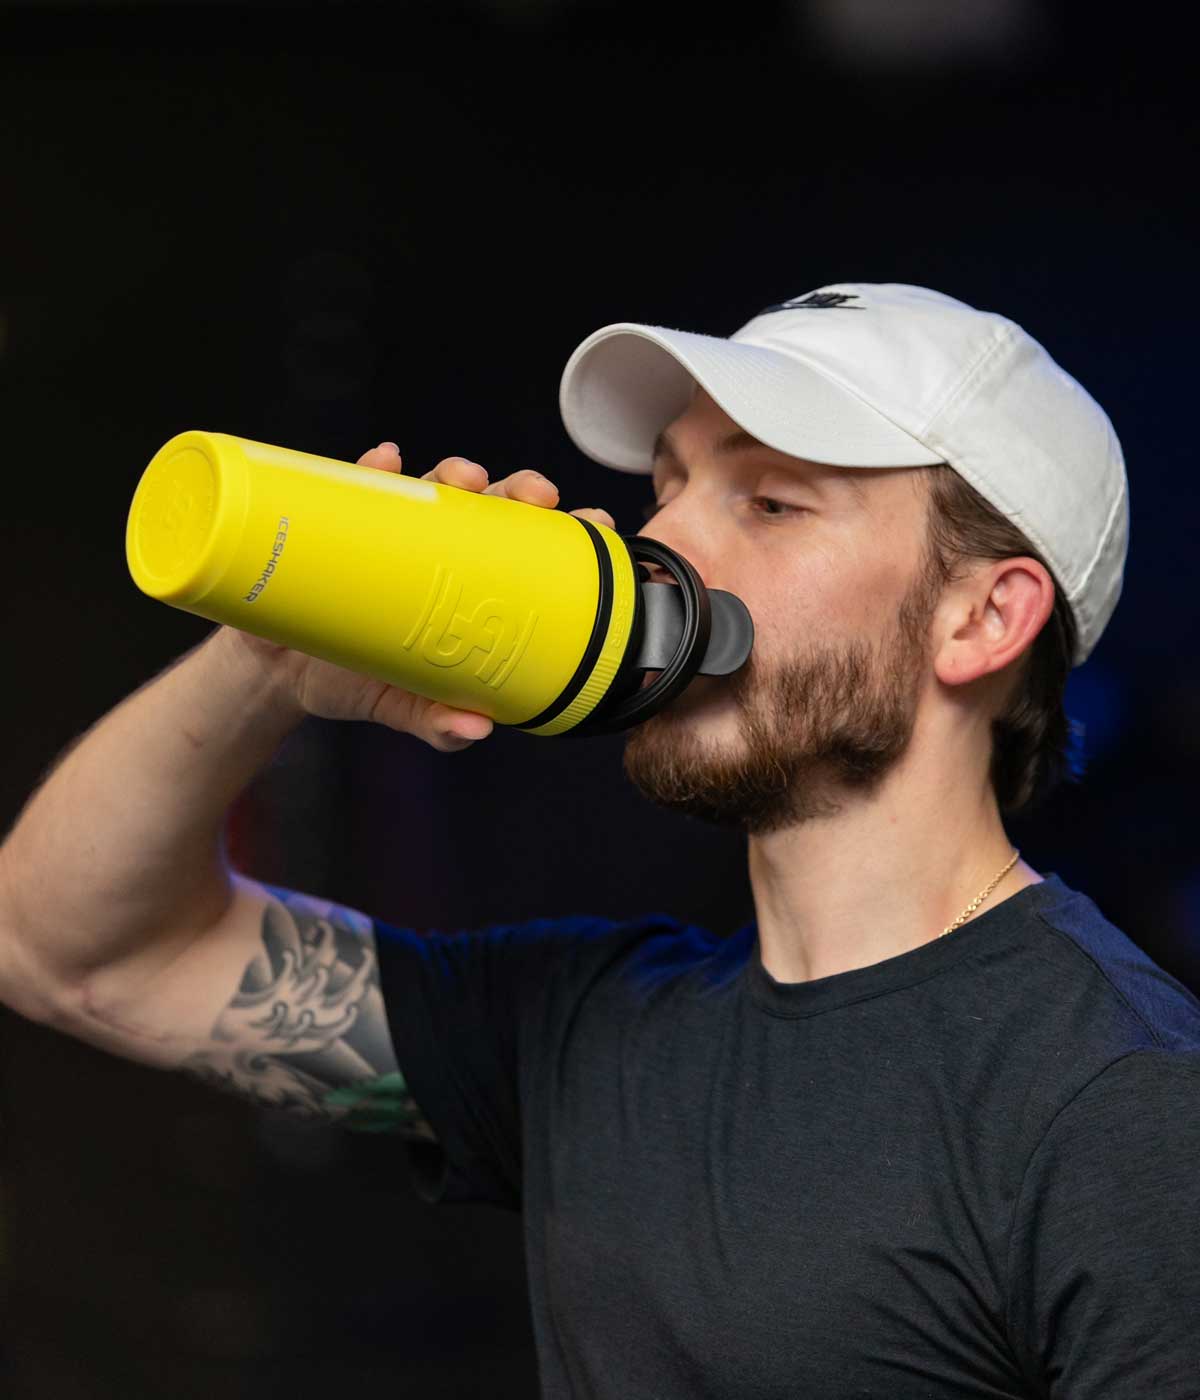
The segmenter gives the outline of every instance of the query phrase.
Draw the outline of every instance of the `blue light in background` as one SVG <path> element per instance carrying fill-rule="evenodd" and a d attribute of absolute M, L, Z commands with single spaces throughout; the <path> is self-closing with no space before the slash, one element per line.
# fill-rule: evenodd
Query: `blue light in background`
<path fill-rule="evenodd" d="M 1180 943 L 1189 947 L 1194 957 L 1200 959 L 1200 869 L 1194 869 L 1173 882 L 1172 899 L 1180 920 Z"/>
<path fill-rule="evenodd" d="M 1090 762 L 1104 755 L 1113 745 L 1122 730 L 1128 711 L 1128 697 L 1125 687 L 1118 674 L 1092 659 L 1069 674 L 1064 693 L 1064 705 L 1069 718 L 1083 729 L 1080 741 L 1084 762 Z"/>

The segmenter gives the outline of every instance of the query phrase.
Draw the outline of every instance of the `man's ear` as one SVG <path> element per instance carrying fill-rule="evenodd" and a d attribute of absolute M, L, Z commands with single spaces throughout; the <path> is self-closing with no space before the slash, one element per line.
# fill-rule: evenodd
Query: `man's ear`
<path fill-rule="evenodd" d="M 938 679 L 949 685 L 961 685 L 1003 669 L 1029 649 L 1053 610 L 1056 586 L 1045 567 L 1032 557 L 1017 557 L 989 562 L 948 587 L 937 609 L 934 667 Z"/>

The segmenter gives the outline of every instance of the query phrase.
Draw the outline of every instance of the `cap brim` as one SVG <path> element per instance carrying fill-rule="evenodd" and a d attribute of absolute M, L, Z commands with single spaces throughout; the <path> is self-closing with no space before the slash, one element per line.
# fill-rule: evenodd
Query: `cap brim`
<path fill-rule="evenodd" d="M 803 459 L 842 466 L 870 468 L 931 465 L 944 460 L 860 398 L 818 370 L 790 356 L 759 346 L 651 325 L 615 322 L 592 333 L 570 355 L 559 385 L 560 412 L 569 437 L 583 453 L 597 462 L 629 473 L 649 474 L 656 435 L 687 408 L 695 381 L 737 424 L 769 447 Z"/>

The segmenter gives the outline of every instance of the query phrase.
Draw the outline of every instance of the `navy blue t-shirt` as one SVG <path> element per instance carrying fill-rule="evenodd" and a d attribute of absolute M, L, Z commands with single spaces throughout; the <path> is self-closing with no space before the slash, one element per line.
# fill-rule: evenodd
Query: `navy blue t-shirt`
<path fill-rule="evenodd" d="M 576 1400 L 985 1400 L 1047 1396 L 1072 1400 L 1196 1400 L 1200 1395 L 1200 1002 L 1103 916 L 1093 901 L 1051 873 L 946 936 L 872 965 L 802 983 L 777 983 L 762 966 L 754 922 L 725 938 L 658 913 L 623 921 L 579 916 L 432 934 L 375 924 L 385 1001 L 399 1067 L 441 1144 L 410 1144 L 415 1187 L 427 1202 L 484 1201 L 522 1212 L 532 1315 L 544 1396 Z"/>

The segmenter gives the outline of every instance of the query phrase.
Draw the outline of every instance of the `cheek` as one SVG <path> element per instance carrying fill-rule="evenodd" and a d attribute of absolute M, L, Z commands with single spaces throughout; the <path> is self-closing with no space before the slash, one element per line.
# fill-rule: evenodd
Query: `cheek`
<path fill-rule="evenodd" d="M 854 635 L 877 636 L 893 625 L 910 578 L 905 567 L 869 548 L 858 551 L 812 550 L 801 565 L 787 570 L 775 569 L 770 576 L 757 578 L 741 596 L 751 609 L 756 629 L 756 647 L 773 656 L 795 649 L 805 638 Z M 737 587 L 730 584 L 730 591 L 738 593 Z"/>

